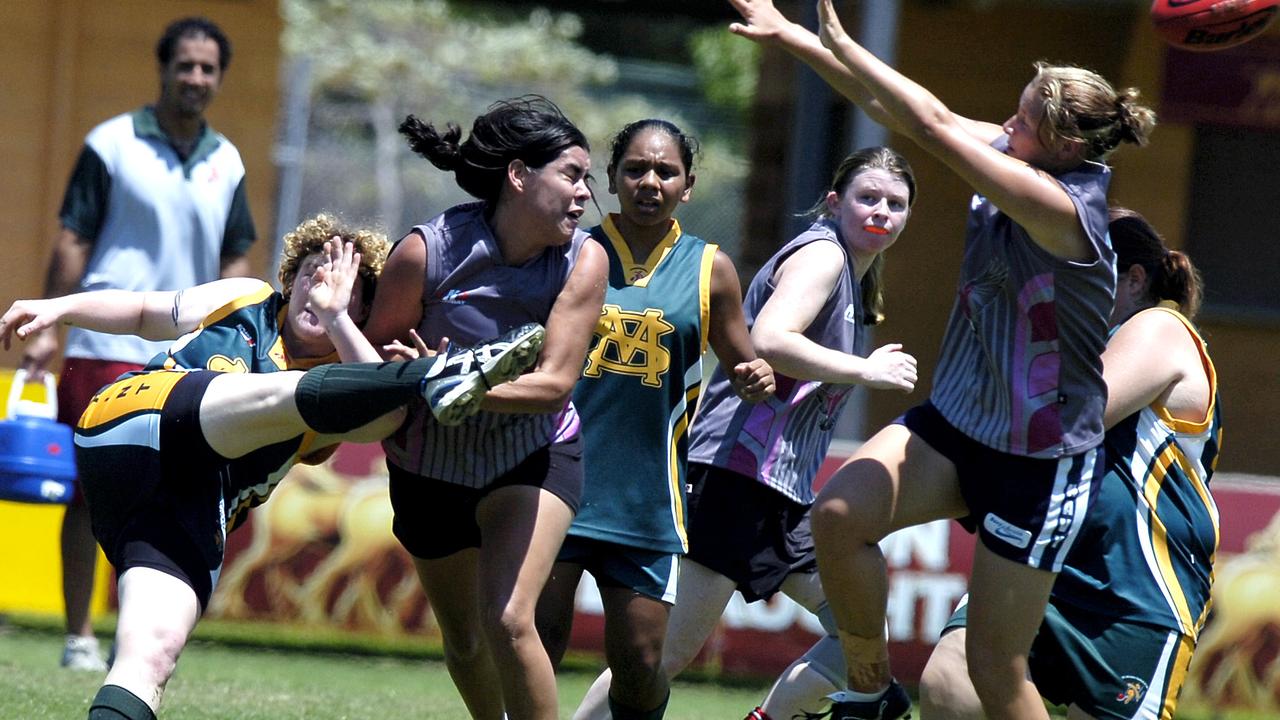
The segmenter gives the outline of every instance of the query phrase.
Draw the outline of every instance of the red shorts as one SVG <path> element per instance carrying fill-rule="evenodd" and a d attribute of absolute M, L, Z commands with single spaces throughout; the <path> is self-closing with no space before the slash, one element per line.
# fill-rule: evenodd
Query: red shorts
<path fill-rule="evenodd" d="M 124 373 L 140 370 L 143 366 L 137 363 L 78 358 L 65 358 L 57 389 L 57 420 L 74 428 L 92 398 L 101 388 L 114 381 Z M 84 499 L 80 484 L 76 481 L 73 495 L 69 502 L 73 504 L 83 503 Z"/>

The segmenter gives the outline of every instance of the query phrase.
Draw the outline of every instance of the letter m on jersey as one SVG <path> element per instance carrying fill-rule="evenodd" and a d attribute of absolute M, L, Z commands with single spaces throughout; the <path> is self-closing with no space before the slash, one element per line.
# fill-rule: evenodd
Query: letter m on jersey
<path fill-rule="evenodd" d="M 663 319 L 663 311 L 650 307 L 641 312 L 624 310 L 616 305 L 604 304 L 597 328 L 598 342 L 588 356 L 585 376 L 600 377 L 603 370 L 619 374 L 640 377 L 645 386 L 662 387 L 661 377 L 670 368 L 670 352 L 661 342 L 662 337 L 674 331 L 674 326 Z"/>

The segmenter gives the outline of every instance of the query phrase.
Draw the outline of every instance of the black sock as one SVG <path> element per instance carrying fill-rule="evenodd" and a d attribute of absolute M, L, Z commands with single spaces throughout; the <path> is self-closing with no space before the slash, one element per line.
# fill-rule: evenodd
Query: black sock
<path fill-rule="evenodd" d="M 88 715 L 88 720 L 156 720 L 156 716 L 144 701 L 125 688 L 115 685 L 102 685 L 92 701 Z"/>
<path fill-rule="evenodd" d="M 420 396 L 421 381 L 435 359 L 423 358 L 405 362 L 332 364 L 311 369 L 300 379 L 295 391 L 295 402 L 301 416 L 310 428 L 320 433 L 337 434 L 354 430 Z"/>
<path fill-rule="evenodd" d="M 670 690 L 667 695 L 658 706 L 650 710 L 642 711 L 619 704 L 612 695 L 608 695 L 608 703 L 613 720 L 662 720 L 670 698 Z"/>

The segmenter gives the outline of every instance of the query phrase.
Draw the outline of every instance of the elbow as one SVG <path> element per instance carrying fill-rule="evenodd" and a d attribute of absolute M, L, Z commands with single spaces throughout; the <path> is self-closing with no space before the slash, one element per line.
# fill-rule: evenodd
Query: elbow
<path fill-rule="evenodd" d="M 922 146 L 928 148 L 938 147 L 944 143 L 944 138 L 948 133 L 948 128 L 954 121 L 953 115 L 944 108 L 931 108 L 930 110 L 907 119 L 902 125 L 901 131 Z"/>
<path fill-rule="evenodd" d="M 782 337 L 775 333 L 757 332 L 753 330 L 751 337 L 752 345 L 757 357 L 763 359 L 772 366 L 776 367 L 782 359 L 784 343 Z"/>
<path fill-rule="evenodd" d="M 485 405 L 488 409 L 500 412 L 513 412 L 537 414 L 559 413 L 565 408 L 571 398 L 578 376 L 562 377 L 558 374 L 546 373 L 536 371 L 524 376 L 529 381 L 515 381 L 522 388 L 517 394 L 511 395 L 500 391 L 501 386 L 495 386 Z"/>
<path fill-rule="evenodd" d="M 539 412 L 548 413 L 554 413 L 562 411 L 570 400 L 578 378 L 562 379 L 558 378 L 548 384 L 544 398 L 539 398 L 536 404 Z"/>

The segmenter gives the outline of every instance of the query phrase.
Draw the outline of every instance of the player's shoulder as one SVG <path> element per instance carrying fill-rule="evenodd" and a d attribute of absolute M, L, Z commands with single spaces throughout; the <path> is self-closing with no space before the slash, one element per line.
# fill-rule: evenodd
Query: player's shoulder
<path fill-rule="evenodd" d="M 134 117 L 137 111 L 118 115 L 103 121 L 90 130 L 85 138 L 85 144 L 100 155 L 111 153 L 131 140 L 136 137 Z"/>

